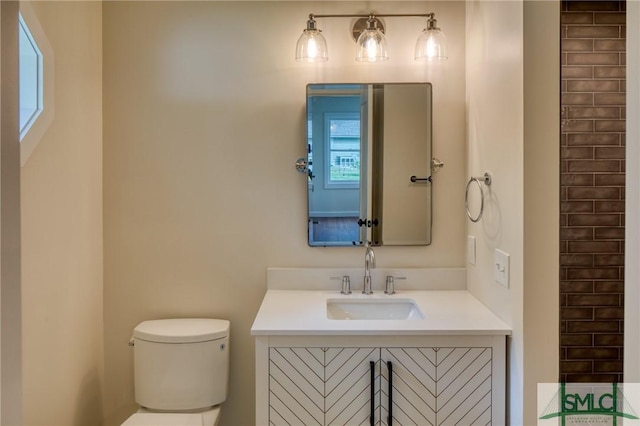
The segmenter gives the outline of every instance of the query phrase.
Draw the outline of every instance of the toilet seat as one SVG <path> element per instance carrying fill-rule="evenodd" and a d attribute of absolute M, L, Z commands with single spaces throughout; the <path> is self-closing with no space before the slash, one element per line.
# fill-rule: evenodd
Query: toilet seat
<path fill-rule="evenodd" d="M 202 414 L 184 413 L 135 413 L 126 420 L 121 426 L 203 426 Z"/>

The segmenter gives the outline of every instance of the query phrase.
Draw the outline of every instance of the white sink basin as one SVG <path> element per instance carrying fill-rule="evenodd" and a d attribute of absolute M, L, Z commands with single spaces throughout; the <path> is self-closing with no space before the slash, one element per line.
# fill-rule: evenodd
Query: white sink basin
<path fill-rule="evenodd" d="M 355 298 L 353 299 L 327 299 L 327 318 L 341 320 L 420 320 L 425 318 L 413 299 L 365 299 Z"/>

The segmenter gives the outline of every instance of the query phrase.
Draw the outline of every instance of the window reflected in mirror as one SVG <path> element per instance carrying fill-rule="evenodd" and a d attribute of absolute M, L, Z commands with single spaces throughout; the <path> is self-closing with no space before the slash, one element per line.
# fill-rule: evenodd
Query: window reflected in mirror
<path fill-rule="evenodd" d="M 311 84 L 307 86 L 308 239 L 310 246 L 359 246 L 369 241 L 374 245 L 428 245 L 431 240 L 431 182 L 410 182 L 410 176 L 431 176 L 431 85 L 427 83 L 398 83 L 394 84 Z"/>

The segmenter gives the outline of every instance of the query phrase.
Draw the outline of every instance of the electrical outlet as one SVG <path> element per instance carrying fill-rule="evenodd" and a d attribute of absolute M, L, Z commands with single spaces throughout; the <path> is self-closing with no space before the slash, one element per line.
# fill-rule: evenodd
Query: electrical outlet
<path fill-rule="evenodd" d="M 475 265 L 476 261 L 476 239 L 474 236 L 468 235 L 467 240 L 467 263 L 471 265 Z"/>
<path fill-rule="evenodd" d="M 496 248 L 495 253 L 494 269 L 495 281 L 500 284 L 509 289 L 509 261 L 510 255 Z"/>

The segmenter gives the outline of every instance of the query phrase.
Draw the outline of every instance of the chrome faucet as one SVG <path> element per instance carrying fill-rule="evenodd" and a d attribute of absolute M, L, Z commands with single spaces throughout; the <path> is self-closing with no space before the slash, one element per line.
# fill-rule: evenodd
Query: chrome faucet
<path fill-rule="evenodd" d="M 373 294 L 371 280 L 370 268 L 375 268 L 376 264 L 375 258 L 375 254 L 372 248 L 369 243 L 364 244 L 366 248 L 365 257 L 364 285 L 362 293 L 366 295 Z"/>

